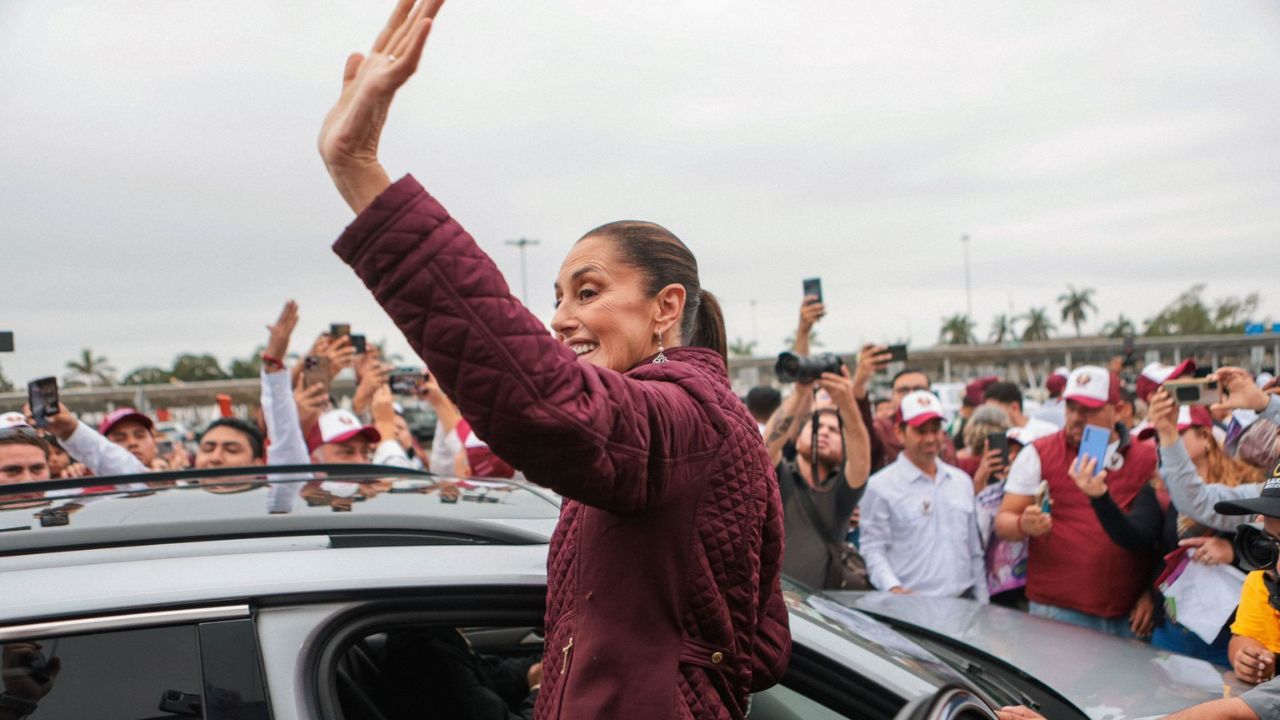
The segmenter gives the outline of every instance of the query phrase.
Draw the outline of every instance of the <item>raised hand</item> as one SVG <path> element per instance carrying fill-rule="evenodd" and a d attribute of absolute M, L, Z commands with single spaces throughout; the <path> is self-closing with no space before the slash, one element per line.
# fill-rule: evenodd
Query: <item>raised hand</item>
<path fill-rule="evenodd" d="M 1097 474 L 1093 474 L 1097 467 L 1097 461 L 1093 458 L 1078 457 L 1072 464 L 1070 470 L 1070 475 L 1081 492 L 1091 499 L 1099 498 L 1107 492 L 1106 479 L 1107 471 L 1103 470 Z"/>
<path fill-rule="evenodd" d="M 353 53 L 348 58 L 344 69 L 342 91 L 337 102 L 324 119 L 318 141 L 318 149 L 335 184 L 357 214 L 391 183 L 377 158 L 380 135 L 395 93 L 416 71 L 434 18 L 444 0 L 399 0 L 395 9 L 375 41 L 368 55 Z"/>
<path fill-rule="evenodd" d="M 264 354 L 282 362 L 286 356 L 291 336 L 298 322 L 298 304 L 294 301 L 289 299 L 285 304 L 278 318 L 275 323 L 267 326 L 269 337 Z"/>
<path fill-rule="evenodd" d="M 868 393 L 868 387 L 874 373 L 888 364 L 890 355 L 884 346 L 869 344 L 863 346 L 859 354 L 853 378 L 855 396 L 859 398 L 866 398 Z"/>
<path fill-rule="evenodd" d="M 1147 418 L 1157 432 L 1161 445 L 1167 447 L 1177 443 L 1179 436 L 1177 424 L 1178 405 L 1164 388 L 1160 388 L 1150 397 Z"/>
<path fill-rule="evenodd" d="M 1222 401 L 1212 407 L 1214 411 L 1244 409 L 1260 412 L 1268 407 L 1269 397 L 1257 385 L 1248 371 L 1235 367 L 1224 367 L 1217 370 L 1214 374 L 1222 390 Z"/>

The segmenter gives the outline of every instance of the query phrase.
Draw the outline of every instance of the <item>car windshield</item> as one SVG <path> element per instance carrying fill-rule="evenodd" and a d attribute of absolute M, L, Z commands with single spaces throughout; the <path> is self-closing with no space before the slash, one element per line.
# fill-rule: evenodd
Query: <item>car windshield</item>
<path fill-rule="evenodd" d="M 386 520 L 395 518 L 481 520 L 527 520 L 553 522 L 558 516 L 558 498 L 551 492 L 521 481 L 446 477 L 423 472 L 376 466 L 309 466 L 237 468 L 0 485 L 0 531 L 78 529 L 184 522 L 242 521 L 267 516 L 309 517 L 311 527 L 324 528 L 326 517 L 353 512 Z M 0 546 L 18 544 L 13 535 L 0 535 Z"/>

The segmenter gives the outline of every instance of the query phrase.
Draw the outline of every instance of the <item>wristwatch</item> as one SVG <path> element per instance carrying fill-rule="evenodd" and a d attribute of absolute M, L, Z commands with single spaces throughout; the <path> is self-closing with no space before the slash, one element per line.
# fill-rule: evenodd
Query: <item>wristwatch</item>
<path fill-rule="evenodd" d="M 36 701 L 12 695 L 6 692 L 0 692 L 0 710 L 8 710 L 16 713 L 20 718 L 34 713 L 38 708 L 38 704 Z"/>

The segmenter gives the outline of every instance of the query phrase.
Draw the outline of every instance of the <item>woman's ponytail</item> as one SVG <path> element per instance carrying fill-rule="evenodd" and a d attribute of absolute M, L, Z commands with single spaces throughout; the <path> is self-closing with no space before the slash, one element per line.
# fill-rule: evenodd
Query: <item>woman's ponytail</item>
<path fill-rule="evenodd" d="M 712 349 L 728 362 L 726 329 L 723 314 L 718 302 L 714 295 L 704 289 L 699 290 L 699 300 L 693 334 L 688 343 L 692 346 Z"/>

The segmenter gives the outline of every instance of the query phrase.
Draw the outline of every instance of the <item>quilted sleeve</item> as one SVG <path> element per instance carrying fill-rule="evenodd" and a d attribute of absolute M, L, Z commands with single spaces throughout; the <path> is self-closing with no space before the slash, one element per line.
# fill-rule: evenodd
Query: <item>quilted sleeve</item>
<path fill-rule="evenodd" d="M 480 437 L 500 456 L 531 479 L 579 502 L 614 512 L 637 512 L 656 502 L 665 490 L 666 465 L 695 434 L 688 431 L 701 412 L 691 396 L 674 383 L 636 380 L 579 362 L 573 352 L 554 339 L 543 324 L 510 294 L 501 273 L 465 230 L 409 175 L 389 187 L 350 225 L 334 246 L 335 252 L 352 267 L 407 338 Z"/>
<path fill-rule="evenodd" d="M 780 682 L 788 666 L 791 653 L 791 641 L 788 612 L 782 593 L 780 581 L 785 532 L 783 523 L 782 506 L 777 483 L 771 482 L 771 489 L 766 501 L 765 521 L 762 534 L 759 593 L 757 610 L 758 620 L 752 663 L 751 692 L 760 692 Z"/>

